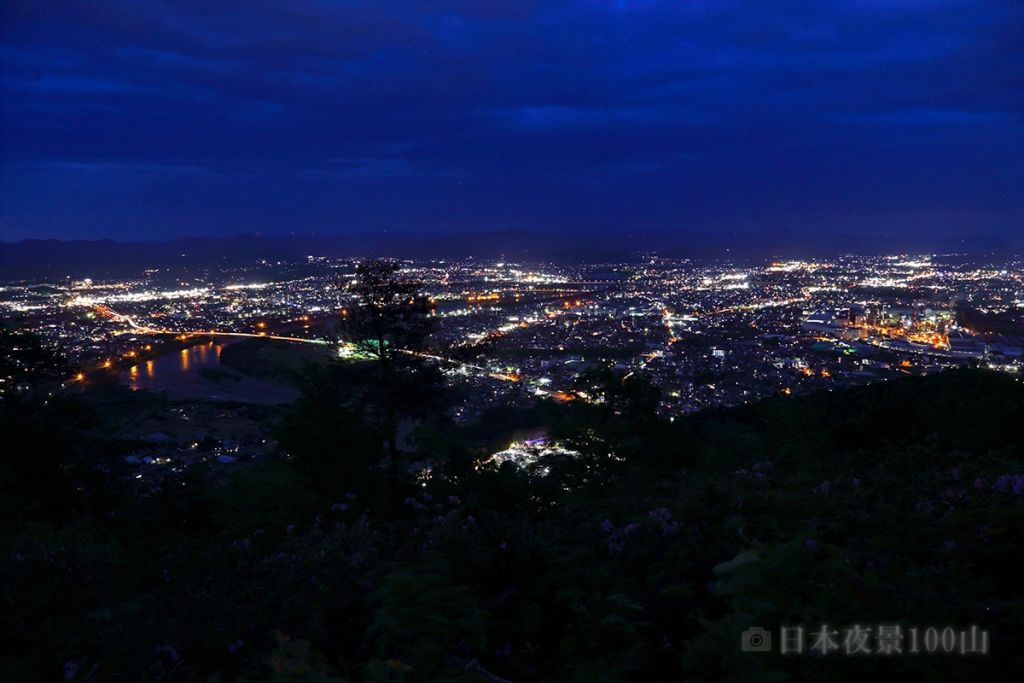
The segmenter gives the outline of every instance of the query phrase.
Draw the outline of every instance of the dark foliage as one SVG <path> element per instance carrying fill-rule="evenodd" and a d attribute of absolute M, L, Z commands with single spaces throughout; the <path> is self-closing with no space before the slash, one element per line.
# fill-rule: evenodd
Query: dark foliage
<path fill-rule="evenodd" d="M 902 679 L 1012 681 L 1023 670 L 1024 602 L 1018 584 L 1024 560 L 1024 473 L 1020 424 L 1024 411 L 1024 385 L 997 374 L 964 371 L 800 398 L 780 397 L 739 409 L 703 413 L 671 424 L 654 417 L 648 388 L 611 374 L 586 379 L 605 404 L 555 403 L 509 419 L 524 425 L 542 424 L 581 452 L 579 459 L 556 454 L 525 469 L 486 463 L 487 443 L 505 425 L 497 414 L 494 423 L 461 430 L 425 410 L 403 447 L 402 500 L 384 495 L 388 459 L 379 434 L 351 404 L 344 380 L 324 375 L 283 420 L 282 438 L 293 458 L 240 466 L 227 478 L 198 471 L 144 496 L 129 493 L 111 462 L 117 447 L 95 432 L 87 412 L 67 403 L 3 405 L 5 503 L 0 545 L 0 626 L 6 635 L 0 680 L 137 681 L 709 681 Z M 809 624 L 980 625 L 992 634 L 990 657 L 789 657 L 739 653 L 739 632 L 750 625 Z"/>
<path fill-rule="evenodd" d="M 422 292 L 422 282 L 402 275 L 400 262 L 388 259 L 370 259 L 357 263 L 354 280 L 338 282 L 338 286 L 354 297 L 355 305 L 341 311 L 340 327 L 348 341 L 364 354 L 376 360 L 375 377 L 364 377 L 367 381 L 358 381 L 354 384 L 363 389 L 364 407 L 378 413 L 377 420 L 386 441 L 392 469 L 399 466 L 400 454 L 398 446 L 399 421 L 418 411 L 425 390 L 438 386 L 439 375 L 423 370 L 426 341 L 434 326 L 434 320 L 429 317 L 430 307 L 428 299 Z"/>

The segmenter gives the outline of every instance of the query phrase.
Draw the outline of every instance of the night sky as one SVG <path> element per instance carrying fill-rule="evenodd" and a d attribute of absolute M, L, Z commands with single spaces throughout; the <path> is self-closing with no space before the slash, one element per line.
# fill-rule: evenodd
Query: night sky
<path fill-rule="evenodd" d="M 821 234 L 906 231 L 966 238 L 1024 233 L 1024 3 L 1019 0 L 869 0 L 530 2 L 476 0 L 329 2 L 4 2 L 0 11 L 2 41 L 0 239 L 31 237 L 145 239 L 248 233 L 362 233 L 385 229 L 420 234 L 518 229 L 584 234 L 641 231 L 806 231 Z"/>

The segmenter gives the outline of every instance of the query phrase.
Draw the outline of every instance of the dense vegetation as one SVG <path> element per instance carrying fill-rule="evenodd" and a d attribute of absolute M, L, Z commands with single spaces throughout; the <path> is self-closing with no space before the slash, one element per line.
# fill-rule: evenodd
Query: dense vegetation
<path fill-rule="evenodd" d="M 223 367 L 233 369 L 250 376 L 266 378 L 289 384 L 299 381 L 306 364 L 323 360 L 331 356 L 331 350 L 326 346 L 320 347 L 303 344 L 280 344 L 268 339 L 250 339 L 225 345 L 218 360 Z"/>
<path fill-rule="evenodd" d="M 311 374 L 303 396 L 277 427 L 291 458 L 233 467 L 229 474 L 195 471 L 142 495 L 121 472 L 123 445 L 109 441 L 87 400 L 7 400 L 0 405 L 4 491 L 0 540 L 0 626 L 5 634 L 0 679 L 91 681 L 682 681 L 863 680 L 868 672 L 909 680 L 1012 680 L 1023 668 L 1024 603 L 1019 584 L 1024 555 L 1024 385 L 1003 376 L 970 370 L 800 398 L 779 398 L 670 423 L 655 416 L 656 394 L 641 380 L 596 374 L 588 379 L 606 403 L 546 405 L 531 411 L 486 416 L 481 424 L 459 429 L 442 418 L 423 381 L 404 388 L 426 392 L 408 404 L 366 411 L 377 375 L 340 368 Z M 803 657 L 739 653 L 739 632 L 751 625 L 822 624 L 980 625 L 991 632 L 991 656 Z M 486 454 L 515 427 L 543 427 L 582 457 L 553 456 L 526 469 L 485 463 Z M 400 461 L 389 458 L 387 432 L 397 414 L 418 427 L 399 439 Z"/>

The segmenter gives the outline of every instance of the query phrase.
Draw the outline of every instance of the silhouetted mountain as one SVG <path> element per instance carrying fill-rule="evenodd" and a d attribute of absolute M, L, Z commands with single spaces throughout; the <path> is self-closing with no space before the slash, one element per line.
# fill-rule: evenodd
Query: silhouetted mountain
<path fill-rule="evenodd" d="M 454 259 L 474 258 L 556 262 L 566 264 L 635 261 L 640 252 L 655 252 L 666 257 L 758 259 L 777 257 L 817 257 L 840 253 L 872 254 L 909 252 L 1010 254 L 1024 249 L 1024 238 L 978 239 L 966 244 L 961 240 L 904 235 L 841 234 L 828 236 L 793 232 L 778 228 L 751 232 L 600 233 L 566 234 L 516 230 L 426 236 L 394 234 L 257 236 L 183 238 L 165 242 L 117 242 L 110 240 L 26 240 L 16 243 L 0 242 L 0 270 L 5 278 L 111 276 L 135 275 L 148 268 L 237 266 L 260 260 L 299 259 L 310 255 L 334 257 L 390 256 L 399 258 Z"/>

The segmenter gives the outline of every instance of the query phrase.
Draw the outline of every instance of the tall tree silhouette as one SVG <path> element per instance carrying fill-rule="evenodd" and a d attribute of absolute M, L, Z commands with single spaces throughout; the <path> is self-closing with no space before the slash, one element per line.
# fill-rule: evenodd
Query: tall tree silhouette
<path fill-rule="evenodd" d="M 363 353 L 376 361 L 380 389 L 368 397 L 378 405 L 383 415 L 383 430 L 387 440 L 388 452 L 392 465 L 397 466 L 399 456 L 397 443 L 398 417 L 419 402 L 415 397 L 423 382 L 409 380 L 418 374 L 427 339 L 433 328 L 429 299 L 422 293 L 423 281 L 403 275 L 400 263 L 392 260 L 374 259 L 360 262 L 356 268 L 356 278 L 338 284 L 354 298 L 354 305 L 342 310 L 341 327 L 346 337 Z"/>

